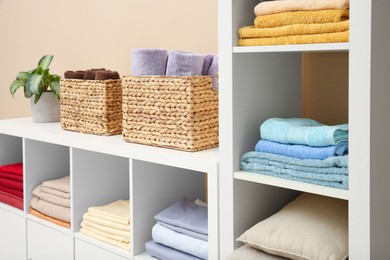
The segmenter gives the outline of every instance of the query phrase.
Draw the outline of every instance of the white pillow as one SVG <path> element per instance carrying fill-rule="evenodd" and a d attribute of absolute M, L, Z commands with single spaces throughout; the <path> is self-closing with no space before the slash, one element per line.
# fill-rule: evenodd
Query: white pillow
<path fill-rule="evenodd" d="M 240 236 L 237 240 L 269 253 L 293 259 L 314 260 L 339 260 L 348 258 L 348 201 L 311 194 L 303 193 L 277 213 L 255 225 Z"/>

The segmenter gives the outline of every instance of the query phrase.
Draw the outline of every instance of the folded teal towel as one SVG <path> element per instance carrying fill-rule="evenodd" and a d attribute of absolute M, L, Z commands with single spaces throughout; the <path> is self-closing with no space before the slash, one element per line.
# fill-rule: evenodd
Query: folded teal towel
<path fill-rule="evenodd" d="M 277 177 L 314 184 L 342 189 L 348 189 L 348 155 L 342 156 L 332 157 L 322 160 L 302 159 L 267 153 L 253 151 L 244 154 L 241 158 L 240 162 L 242 170 L 250 172 L 262 174 Z"/>
<path fill-rule="evenodd" d="M 303 118 L 291 118 L 287 119 L 279 118 L 272 118 L 265 121 L 260 127 L 261 138 L 276 142 L 292 144 L 300 144 L 312 146 L 329 146 L 338 144 L 339 142 L 348 140 L 348 124 L 329 126 L 321 124 L 315 120 Z"/>
<path fill-rule="evenodd" d="M 348 142 L 340 142 L 339 144 L 331 146 L 317 147 L 310 146 L 297 144 L 286 144 L 265 140 L 259 140 L 254 149 L 258 152 L 262 152 L 283 155 L 303 159 L 310 159 L 323 160 L 330 157 L 348 155 Z"/>

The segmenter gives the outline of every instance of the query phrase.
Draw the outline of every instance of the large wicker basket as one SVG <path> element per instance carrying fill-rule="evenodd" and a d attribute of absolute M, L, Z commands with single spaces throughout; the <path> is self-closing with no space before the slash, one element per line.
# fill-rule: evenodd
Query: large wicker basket
<path fill-rule="evenodd" d="M 61 79 L 60 87 L 61 105 L 61 125 L 64 129 L 83 133 L 101 135 L 110 135 L 121 134 L 122 130 L 122 95 L 121 80 L 91 80 L 69 79 Z"/>
<path fill-rule="evenodd" d="M 191 76 L 179 77 L 157 76 L 127 76 L 122 79 L 123 102 L 122 106 L 123 118 L 123 137 L 125 141 L 169 148 L 188 151 L 195 151 L 202 150 L 218 146 L 218 92 L 212 89 L 212 79 L 208 76 Z"/>

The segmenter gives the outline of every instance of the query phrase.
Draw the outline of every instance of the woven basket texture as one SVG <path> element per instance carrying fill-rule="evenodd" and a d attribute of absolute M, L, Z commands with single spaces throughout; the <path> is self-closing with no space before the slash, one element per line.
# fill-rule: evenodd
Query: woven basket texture
<path fill-rule="evenodd" d="M 212 79 L 208 76 L 185 76 L 179 77 L 157 76 L 126 76 L 122 78 L 122 87 L 123 137 L 125 141 L 149 145 L 169 148 L 187 151 L 198 151 L 218 146 L 218 92 L 212 89 Z"/>
<path fill-rule="evenodd" d="M 61 124 L 62 128 L 67 130 L 90 134 L 101 135 L 112 135 L 121 134 L 122 130 L 122 95 L 121 80 L 90 80 L 68 79 L 61 79 L 60 87 L 61 113 Z"/>

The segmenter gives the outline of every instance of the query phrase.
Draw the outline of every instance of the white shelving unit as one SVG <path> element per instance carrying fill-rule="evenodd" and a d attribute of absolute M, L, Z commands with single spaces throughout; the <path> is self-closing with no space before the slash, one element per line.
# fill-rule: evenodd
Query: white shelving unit
<path fill-rule="evenodd" d="M 390 197 L 388 166 L 390 142 L 388 135 L 390 131 L 390 121 L 386 114 L 390 107 L 388 100 L 390 93 L 389 83 L 390 53 L 388 49 L 390 42 L 388 30 L 390 23 L 390 2 L 382 0 L 376 1 L 362 1 L 352 0 L 350 4 L 350 43 L 242 47 L 237 46 L 239 28 L 253 23 L 253 8 L 258 4 L 258 0 L 219 0 L 219 51 L 220 69 L 219 74 L 220 94 L 220 198 L 224 200 L 220 205 L 220 215 L 225 217 L 220 219 L 220 258 L 225 259 L 236 248 L 241 245 L 234 240 L 247 229 L 276 212 L 301 192 L 308 192 L 348 200 L 349 204 L 349 259 L 390 259 L 388 245 L 390 230 L 388 222 L 390 215 L 390 207 L 386 203 L 386 198 Z M 299 117 L 301 113 L 302 63 L 302 54 L 311 52 L 331 53 L 338 52 L 347 52 L 349 56 L 349 85 L 348 92 L 350 137 L 349 174 L 349 190 L 339 190 L 248 173 L 240 171 L 239 160 L 243 153 L 252 150 L 259 138 L 259 126 L 265 120 L 271 117 Z"/>
<path fill-rule="evenodd" d="M 186 152 L 123 142 L 121 135 L 108 137 L 83 134 L 63 130 L 58 123 L 34 124 L 30 118 L 0 120 L 0 163 L 7 164 L 24 161 L 24 211 L 19 210 L 4 204 L 0 203 L 0 220 L 2 231 L 0 235 L 0 244 L 8 246 L 0 249 L 0 259 L 16 259 L 46 260 L 53 259 L 68 260 L 101 259 L 115 260 L 136 259 L 151 259 L 145 251 L 144 243 L 151 240 L 151 229 L 156 222 L 153 217 L 159 212 L 183 197 L 194 199 L 199 198 L 208 202 L 209 239 L 209 259 L 219 259 L 219 247 L 218 148 L 197 152 Z M 104 205 L 119 199 L 130 199 L 131 235 L 131 251 L 118 248 L 86 236 L 80 233 L 82 217 L 90 206 Z M 46 180 L 59 178 L 69 174 L 71 181 L 71 229 L 65 228 L 36 217 L 28 213 L 33 188 Z M 9 237 L 15 238 L 11 244 Z"/>

